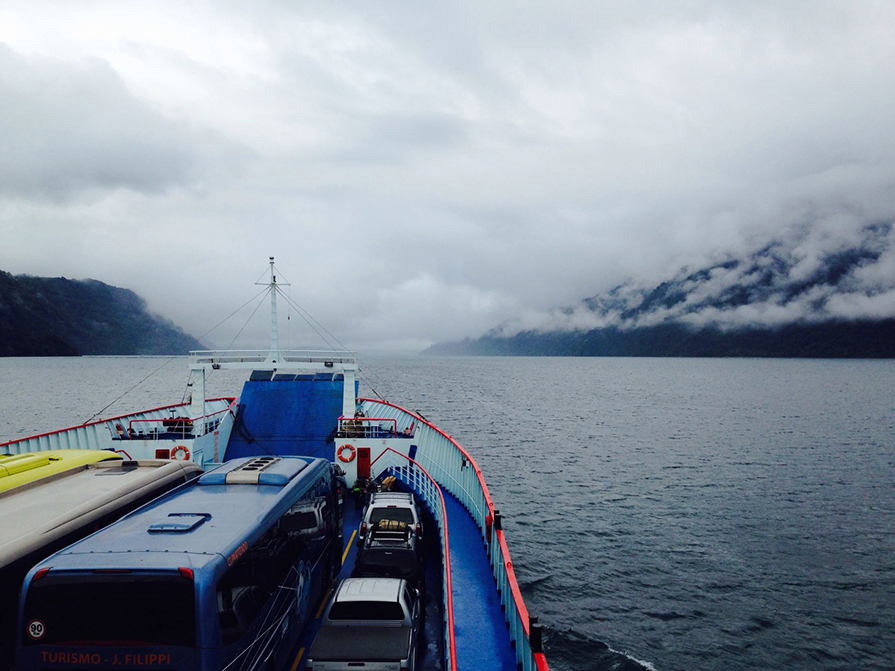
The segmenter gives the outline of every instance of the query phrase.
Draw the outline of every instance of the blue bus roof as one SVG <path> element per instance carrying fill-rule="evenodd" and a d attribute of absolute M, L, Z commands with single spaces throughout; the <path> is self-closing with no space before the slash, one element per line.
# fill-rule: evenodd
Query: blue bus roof
<path fill-rule="evenodd" d="M 150 503 L 113 524 L 53 555 L 36 567 L 63 570 L 127 568 L 132 569 L 161 569 L 186 567 L 198 570 L 221 557 L 236 559 L 241 548 L 255 540 L 323 475 L 331 471 L 331 462 L 321 459 L 284 456 L 266 459 L 270 462 L 261 468 L 252 468 L 260 459 L 244 458 L 228 462 Z"/>

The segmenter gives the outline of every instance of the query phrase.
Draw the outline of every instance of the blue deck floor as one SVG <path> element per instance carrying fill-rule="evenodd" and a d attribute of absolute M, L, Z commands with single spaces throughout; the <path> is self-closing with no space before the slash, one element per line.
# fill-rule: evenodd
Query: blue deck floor
<path fill-rule="evenodd" d="M 478 527 L 463 506 L 452 496 L 446 493 L 444 497 L 447 510 L 450 545 L 455 637 L 458 671 L 516 671 L 516 660 L 489 562 Z"/>
<path fill-rule="evenodd" d="M 463 506 L 452 496 L 445 493 L 450 543 L 457 667 L 459 671 L 516 671 L 516 660 L 487 555 L 477 526 Z M 431 639 L 441 636 L 436 624 L 440 619 L 441 612 L 431 598 L 427 609 L 426 644 L 420 666 L 427 671 L 442 669 L 440 647 Z M 359 514 L 349 502 L 344 529 L 347 552 L 340 578 L 349 577 L 356 552 L 353 535 L 359 523 Z M 298 671 L 304 668 L 305 655 L 320 625 L 316 617 L 300 640 L 292 657 L 294 661 L 285 671 Z M 437 572 L 438 560 L 428 561 L 432 574 L 427 568 L 427 581 L 430 597 L 440 593 Z"/>
<path fill-rule="evenodd" d="M 426 606 L 426 619 L 423 638 L 423 646 L 419 653 L 418 671 L 440 671 L 444 668 L 442 647 L 443 629 L 441 625 L 443 618 L 440 602 L 442 591 L 441 585 L 440 564 L 437 555 L 427 559 L 426 580 L 429 595 Z M 360 513 L 349 501 L 346 511 L 344 534 L 345 547 L 343 567 L 336 580 L 350 577 L 357 553 L 356 536 L 360 520 Z M 292 663 L 281 671 L 302 671 L 305 667 L 306 655 L 319 629 L 323 603 L 317 605 L 316 616 L 301 636 L 291 656 Z"/>

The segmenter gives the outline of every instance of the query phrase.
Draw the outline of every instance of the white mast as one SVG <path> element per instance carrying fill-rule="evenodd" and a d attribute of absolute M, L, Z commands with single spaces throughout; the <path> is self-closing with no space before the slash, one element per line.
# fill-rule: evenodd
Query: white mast
<path fill-rule="evenodd" d="M 270 363 L 275 363 L 279 360 L 278 333 L 276 297 L 278 289 L 277 279 L 275 274 L 274 257 L 269 257 L 270 267 L 270 281 L 267 285 L 270 287 L 271 309 L 271 320 L 270 351 L 267 360 Z M 289 286 L 289 283 L 284 283 L 283 286 Z M 255 283 L 258 285 L 264 285 L 261 283 Z"/>
<path fill-rule="evenodd" d="M 191 353 L 193 357 L 192 370 L 197 373 L 193 397 L 194 417 L 204 416 L 205 375 L 207 370 L 230 369 L 254 369 L 269 366 L 275 371 L 294 371 L 323 372 L 332 374 L 343 373 L 343 416 L 352 417 L 355 409 L 355 390 L 357 366 L 355 353 L 347 351 L 279 351 L 277 328 L 276 295 L 281 286 L 290 286 L 289 282 L 278 282 L 273 257 L 269 257 L 270 269 L 270 282 L 255 282 L 259 286 L 269 286 L 271 296 L 271 342 L 269 351 L 255 350 L 196 351 Z"/>

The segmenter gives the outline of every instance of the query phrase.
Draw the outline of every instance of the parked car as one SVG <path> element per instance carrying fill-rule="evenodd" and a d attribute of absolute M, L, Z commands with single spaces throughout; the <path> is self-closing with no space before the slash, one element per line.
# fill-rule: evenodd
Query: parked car
<path fill-rule="evenodd" d="M 362 547 L 368 531 L 372 526 L 384 520 L 390 520 L 404 523 L 410 526 L 417 537 L 421 539 L 423 535 L 423 527 L 419 510 L 413 494 L 400 492 L 378 492 L 370 495 L 369 501 L 364 509 L 358 535 L 358 546 Z"/>
<path fill-rule="evenodd" d="M 423 607 L 419 595 L 405 580 L 397 578 L 349 578 L 339 582 L 326 607 L 319 631 L 309 650 L 305 669 L 309 671 L 353 671 L 360 667 L 367 671 L 418 670 L 418 642 L 421 636 Z"/>
<path fill-rule="evenodd" d="M 414 588 L 420 592 L 424 604 L 425 594 L 424 554 L 421 539 L 417 536 L 412 527 L 405 522 L 383 519 L 371 526 L 357 554 L 352 577 L 384 577 L 403 578 Z"/>

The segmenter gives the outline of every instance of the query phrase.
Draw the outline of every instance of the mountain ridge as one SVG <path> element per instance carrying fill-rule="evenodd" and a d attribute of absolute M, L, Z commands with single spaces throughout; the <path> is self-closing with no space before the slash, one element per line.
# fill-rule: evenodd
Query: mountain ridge
<path fill-rule="evenodd" d="M 642 327 L 625 332 L 615 326 L 581 331 L 541 333 L 526 330 L 510 337 L 483 336 L 475 340 L 467 339 L 457 342 L 436 344 L 426 350 L 425 355 L 544 356 L 710 357 L 823 358 L 895 358 L 895 318 L 877 321 L 833 322 L 814 324 L 791 324 L 779 327 L 745 328 L 729 331 L 712 328 L 693 329 L 677 324 Z"/>
<path fill-rule="evenodd" d="M 533 324 L 511 319 L 478 338 L 432 345 L 424 354 L 471 354 L 579 356 L 744 356 L 767 357 L 895 357 L 895 231 L 890 223 L 873 223 L 849 234 L 821 233 L 805 228 L 786 238 L 774 240 L 741 257 L 728 256 L 698 269 L 683 268 L 673 277 L 652 286 L 640 286 L 631 280 L 581 301 L 577 306 L 557 308 L 543 315 Z"/>
<path fill-rule="evenodd" d="M 94 279 L 78 280 L 15 275 L 0 270 L 0 356 L 150 355 L 185 354 L 191 350 L 202 349 L 202 344 L 170 321 L 147 311 L 145 300 L 130 290 L 112 286 Z"/>

